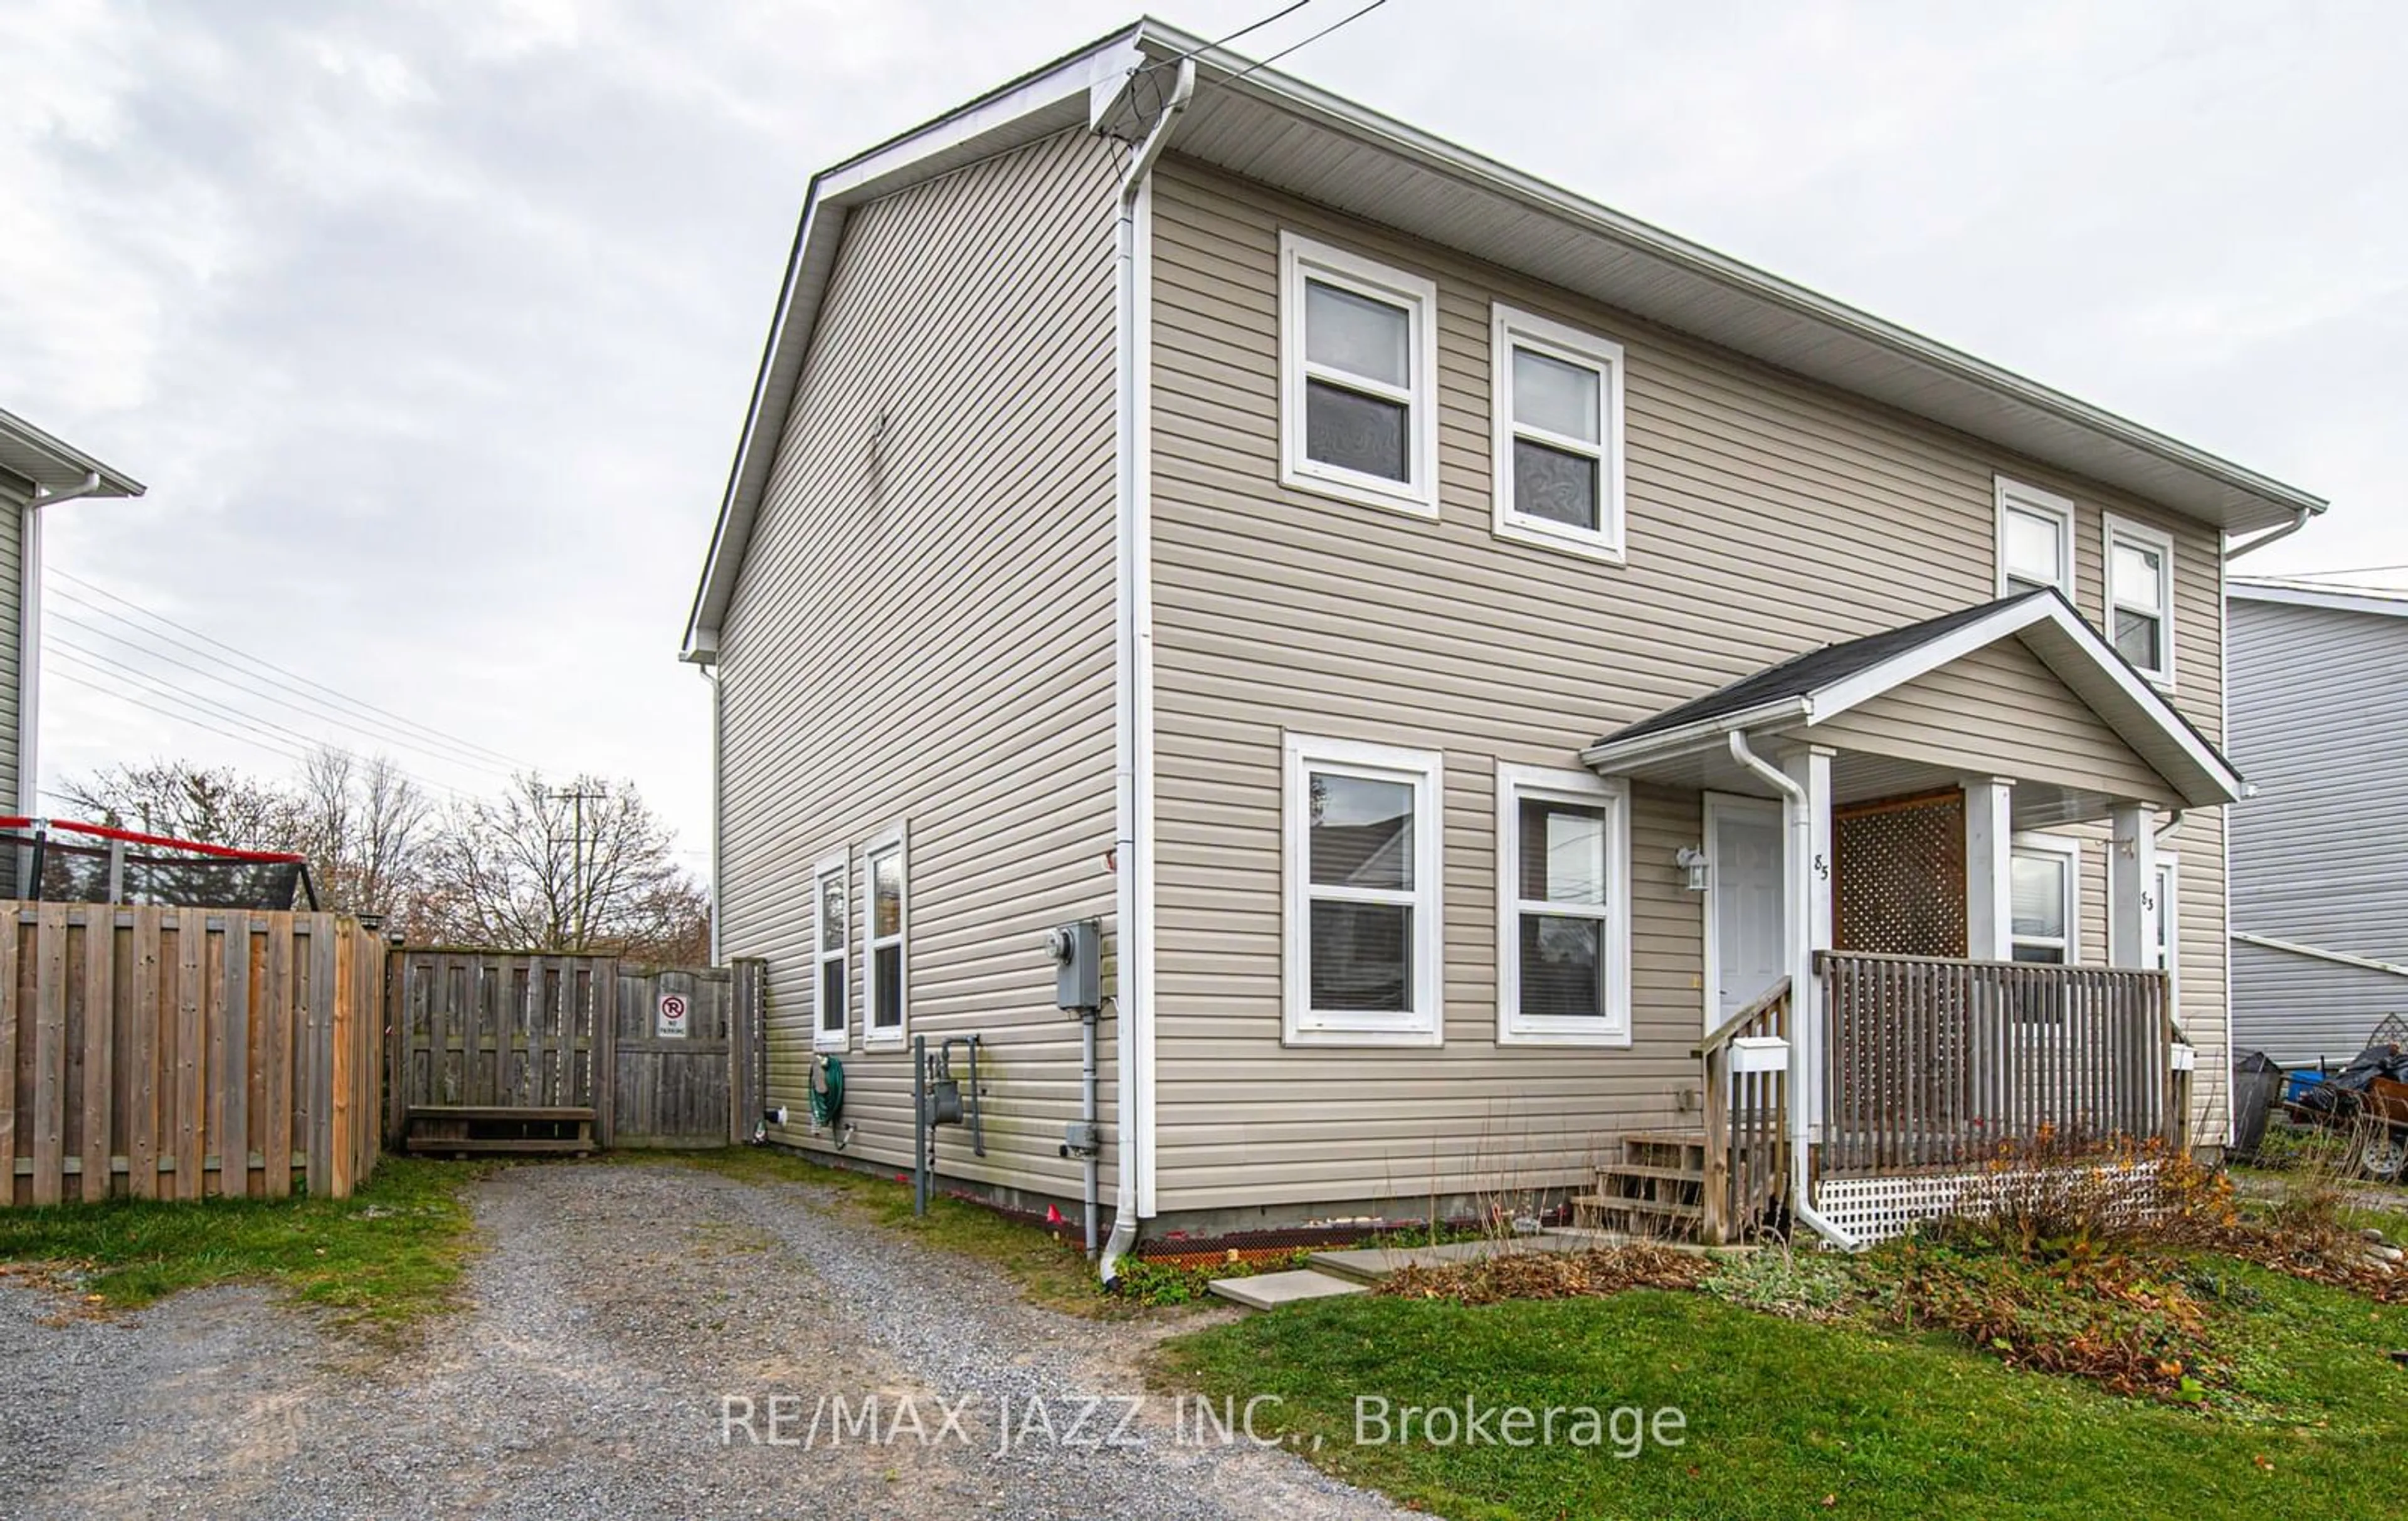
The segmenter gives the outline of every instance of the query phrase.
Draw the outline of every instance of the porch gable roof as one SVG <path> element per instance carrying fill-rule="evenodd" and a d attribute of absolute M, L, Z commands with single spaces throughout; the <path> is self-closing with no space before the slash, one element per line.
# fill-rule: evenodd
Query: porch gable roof
<path fill-rule="evenodd" d="M 2243 780 L 2219 751 L 2053 588 L 2023 593 L 1890 630 L 1812 650 L 1607 735 L 1582 753 L 1583 763 L 1607 773 L 1721 745 L 1733 731 L 1789 729 L 1826 721 L 2002 639 L 2016 637 L 2071 690 L 2172 786 L 2186 806 L 2211 807 L 2239 799 Z"/>

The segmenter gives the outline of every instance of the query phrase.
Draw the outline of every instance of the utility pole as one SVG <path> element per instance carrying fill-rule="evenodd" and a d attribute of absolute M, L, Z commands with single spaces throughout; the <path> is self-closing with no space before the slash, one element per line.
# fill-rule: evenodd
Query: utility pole
<path fill-rule="evenodd" d="M 586 949 L 587 919 L 586 891 L 583 855 L 582 804 L 589 799 L 602 801 L 607 799 L 607 792 L 585 792 L 582 780 L 569 790 L 549 794 L 552 799 L 569 801 L 572 806 L 572 887 L 575 923 L 574 950 L 580 953 Z"/>

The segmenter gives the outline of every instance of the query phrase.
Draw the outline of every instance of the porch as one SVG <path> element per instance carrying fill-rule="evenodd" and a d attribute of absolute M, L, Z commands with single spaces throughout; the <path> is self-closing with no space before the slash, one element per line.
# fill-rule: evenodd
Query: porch
<path fill-rule="evenodd" d="M 1883 1235 L 1956 1202 L 2001 1160 L 2116 1139 L 2183 1145 L 2190 1140 L 2192 1052 L 2177 1023 L 2157 839 L 2185 810 L 2229 802 L 2240 790 L 2229 766 L 2053 593 L 2039 593 L 1813 653 L 1600 740 L 1583 756 L 1597 770 L 1699 793 L 1704 840 L 1681 857 L 1704 914 L 1704 1038 L 1696 1048 L 1698 1127 L 1636 1133 L 1584 1202 L 1593 1223 L 1624 1228 L 1672 1227 L 1725 1241 L 1784 1215 L 1841 1240 Z M 2092 879 L 2105 935 L 2082 934 L 2085 860 L 2104 860 L 2103 882 Z"/>

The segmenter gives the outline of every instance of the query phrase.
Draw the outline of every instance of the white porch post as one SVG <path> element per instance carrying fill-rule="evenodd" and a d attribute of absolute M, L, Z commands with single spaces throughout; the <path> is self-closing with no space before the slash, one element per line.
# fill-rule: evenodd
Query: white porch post
<path fill-rule="evenodd" d="M 1806 1080 L 1796 1098 L 1801 1127 L 1819 1134 L 1823 1108 L 1822 1075 L 1825 1018 L 1814 965 L 1815 953 L 1834 948 L 1831 748 L 1809 745 L 1783 756 L 1783 772 L 1803 791 L 1803 798 L 1787 800 L 1786 808 L 1804 811 L 1806 822 L 1802 831 L 1793 828 L 1788 839 L 1794 843 L 1802 834 L 1807 845 L 1804 863 L 1792 863 L 1788 881 L 1803 883 L 1803 900 L 1789 903 L 1789 954 L 1795 1017 L 1793 1034 Z"/>
<path fill-rule="evenodd" d="M 1993 777 L 1966 780 L 1963 783 L 1966 826 L 1967 914 L 1967 955 L 1972 960 L 2003 961 L 2012 958 L 2012 780 Z"/>
<path fill-rule="evenodd" d="M 2109 858 L 2108 963 L 2120 968 L 2153 967 L 2157 935 L 2157 919 L 2154 811 L 2145 805 L 2119 805 L 2112 814 L 2113 839 Z"/>

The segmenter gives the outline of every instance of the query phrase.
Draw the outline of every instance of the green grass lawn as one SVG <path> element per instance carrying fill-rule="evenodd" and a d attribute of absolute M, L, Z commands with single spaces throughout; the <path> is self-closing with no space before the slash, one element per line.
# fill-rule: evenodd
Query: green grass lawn
<path fill-rule="evenodd" d="M 394 1334 L 451 1304 L 476 1238 L 462 1189 L 486 1169 L 474 1165 L 387 1156 L 351 1198 L 219 1199 L 187 1202 L 121 1200 L 0 1212 L 0 1261 L 78 1291 L 97 1307 L 136 1308 L 180 1290 L 228 1282 L 264 1282 L 299 1302 L 324 1309 L 337 1322 L 373 1333 Z"/>
<path fill-rule="evenodd" d="M 2408 1467 L 2408 1372 L 2385 1355 L 2408 1343 L 2408 1312 L 2237 1264 L 2215 1264 L 2264 1296 L 2234 1356 L 2250 1413 L 2214 1413 L 2111 1396 L 2074 1379 L 2019 1371 L 1949 1341 L 1776 1318 L 1698 1293 L 1640 1291 L 1601 1299 L 1467 1305 L 1368 1296 L 1319 1301 L 1193 1333 L 1165 1345 L 1160 1371 L 1168 1385 L 1220 1396 L 1278 1395 L 1286 1439 L 1332 1472 L 1462 1521 L 1499 1518 L 1861 1516 L 2249 1517 L 2297 1513 L 2311 1495 L 2318 1517 L 2399 1515 Z M 1353 1400 L 1362 1395 L 1410 1404 L 1678 1408 L 1687 1420 L 1684 1443 L 1618 1459 L 1612 1448 L 1355 1445 Z"/>

